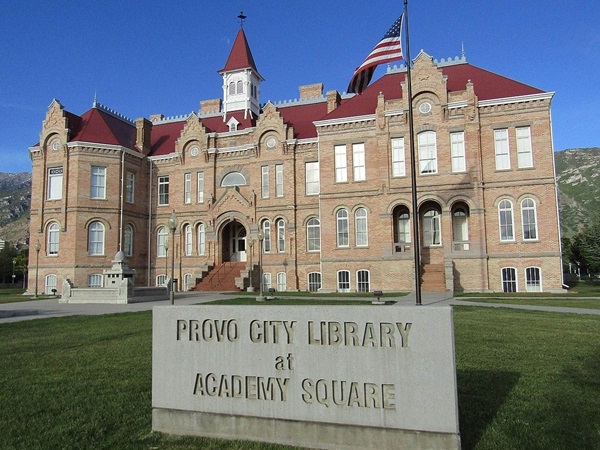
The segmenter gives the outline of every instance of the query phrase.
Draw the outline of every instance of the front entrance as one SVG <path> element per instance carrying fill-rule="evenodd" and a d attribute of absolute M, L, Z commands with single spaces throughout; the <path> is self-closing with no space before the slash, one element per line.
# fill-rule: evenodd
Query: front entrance
<path fill-rule="evenodd" d="M 226 225 L 223 229 L 221 237 L 222 245 L 222 252 L 223 262 L 246 262 L 247 255 L 246 250 L 246 230 L 243 225 L 236 221 L 232 221 Z"/>

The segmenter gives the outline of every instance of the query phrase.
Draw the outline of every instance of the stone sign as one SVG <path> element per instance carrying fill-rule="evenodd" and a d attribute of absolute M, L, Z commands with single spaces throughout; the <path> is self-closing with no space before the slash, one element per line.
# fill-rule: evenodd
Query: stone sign
<path fill-rule="evenodd" d="M 414 448 L 460 448 L 457 402 L 452 312 L 450 307 L 300 306 L 205 306 L 155 307 L 153 315 L 153 430 L 170 433 L 246 439 L 320 448 L 398 448 L 399 444 Z"/>

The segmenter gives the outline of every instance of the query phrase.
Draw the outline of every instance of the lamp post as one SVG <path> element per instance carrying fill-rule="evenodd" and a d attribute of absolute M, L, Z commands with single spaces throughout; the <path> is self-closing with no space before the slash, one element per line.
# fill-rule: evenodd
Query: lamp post
<path fill-rule="evenodd" d="M 168 250 L 169 246 L 168 241 L 168 235 L 164 242 L 165 256 L 165 286 L 168 286 Z"/>
<path fill-rule="evenodd" d="M 263 274 L 262 259 L 263 247 L 264 233 L 261 231 L 258 232 L 259 248 L 259 297 L 257 297 L 257 301 L 264 301 L 265 299 L 263 295 Z"/>
<path fill-rule="evenodd" d="M 13 259 L 12 262 L 13 266 L 12 275 L 12 283 L 14 287 L 15 279 L 15 271 L 16 259 Z"/>
<path fill-rule="evenodd" d="M 174 266 L 175 244 L 175 233 L 178 223 L 178 221 L 174 209 L 171 216 L 169 219 L 168 224 L 172 234 L 173 242 L 173 247 L 171 253 L 172 253 L 171 258 L 171 278 L 170 282 L 171 286 L 170 293 L 170 301 L 173 306 L 174 304 Z"/>
<path fill-rule="evenodd" d="M 38 298 L 38 281 L 39 261 L 39 253 L 41 249 L 41 245 L 39 241 L 35 244 L 36 257 L 36 261 L 35 280 L 35 293 L 34 298 Z"/>
<path fill-rule="evenodd" d="M 251 237 L 248 241 L 248 246 L 250 250 L 250 258 L 249 281 L 249 285 L 247 289 L 248 292 L 254 292 L 253 281 L 252 275 L 253 263 L 252 256 L 253 258 L 253 247 L 254 243 Z"/>

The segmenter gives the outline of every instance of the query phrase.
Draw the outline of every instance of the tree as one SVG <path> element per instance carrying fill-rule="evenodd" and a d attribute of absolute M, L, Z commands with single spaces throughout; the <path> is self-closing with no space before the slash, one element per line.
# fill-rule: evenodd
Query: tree
<path fill-rule="evenodd" d="M 582 271 L 587 272 L 591 275 L 600 274 L 600 221 L 587 226 L 570 241 L 570 248 L 565 249 L 565 255 L 571 262 L 576 264 Z"/>
<path fill-rule="evenodd" d="M 0 252 L 0 276 L 4 284 L 10 283 L 12 280 L 13 269 L 16 269 L 16 265 L 13 265 L 13 262 L 16 258 L 17 254 L 17 250 L 15 246 L 10 242 L 6 240 L 4 247 Z"/>

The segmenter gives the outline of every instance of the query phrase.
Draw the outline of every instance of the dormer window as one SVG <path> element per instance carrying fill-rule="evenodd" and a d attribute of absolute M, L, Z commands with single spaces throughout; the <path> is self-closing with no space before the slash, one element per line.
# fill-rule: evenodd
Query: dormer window
<path fill-rule="evenodd" d="M 238 129 L 239 122 L 234 118 L 236 117 L 232 117 L 227 123 L 228 127 L 230 132 L 237 131 Z"/>

